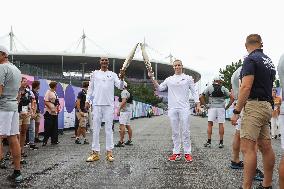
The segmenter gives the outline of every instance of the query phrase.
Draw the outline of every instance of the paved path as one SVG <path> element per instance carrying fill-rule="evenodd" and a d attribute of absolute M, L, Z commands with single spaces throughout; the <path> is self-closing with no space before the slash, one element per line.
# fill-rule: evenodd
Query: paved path
<path fill-rule="evenodd" d="M 103 156 L 98 162 L 86 163 L 85 161 L 90 151 L 90 145 L 76 145 L 71 137 L 74 131 L 65 131 L 64 135 L 60 136 L 61 143 L 57 146 L 51 146 L 41 147 L 36 151 L 27 150 L 28 154 L 27 163 L 23 168 L 24 182 L 17 188 L 115 188 L 207 188 L 239 188 L 242 177 L 242 171 L 231 170 L 229 167 L 231 152 L 231 140 L 235 129 L 227 122 L 225 128 L 224 149 L 218 149 L 218 129 L 214 126 L 211 150 L 204 148 L 203 145 L 207 138 L 206 132 L 207 126 L 207 122 L 206 118 L 192 117 L 191 134 L 193 149 L 193 163 L 188 163 L 183 160 L 179 162 L 171 162 L 167 161 L 167 156 L 171 154 L 172 145 L 171 136 L 171 132 L 168 119 L 165 115 L 158 117 L 137 119 L 132 121 L 134 132 L 134 146 L 119 148 L 115 148 L 114 153 L 115 157 L 115 161 L 111 163 L 107 162 L 104 157 L 105 150 L 102 151 Z M 278 188 L 278 173 L 277 169 L 281 155 L 280 144 L 280 140 L 274 140 L 273 144 L 276 154 L 276 163 L 274 175 L 274 188 Z M 11 173 L 12 169 L 10 168 L 6 170 L 0 170 L 0 188 L 16 188 L 13 184 L 9 183 L 6 179 L 7 174 Z M 105 148 L 104 130 L 101 130 L 101 149 Z M 118 142 L 118 124 L 115 124 L 115 142 Z M 259 158 L 259 165 L 261 165 L 261 158 Z M 254 186 L 260 183 L 255 181 Z"/>

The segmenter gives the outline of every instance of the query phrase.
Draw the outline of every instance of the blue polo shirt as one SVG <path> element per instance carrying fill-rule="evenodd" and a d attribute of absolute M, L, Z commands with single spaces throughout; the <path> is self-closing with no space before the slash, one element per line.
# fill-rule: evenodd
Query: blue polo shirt
<path fill-rule="evenodd" d="M 274 79 L 275 81 L 276 70 L 271 60 L 268 56 L 264 54 L 262 49 L 256 49 L 256 50 L 250 53 L 244 60 L 241 72 L 241 78 L 248 75 L 254 75 L 254 79 L 252 87 L 250 92 L 249 99 L 253 99 L 257 98 L 262 99 L 272 100 L 272 90 Z"/>

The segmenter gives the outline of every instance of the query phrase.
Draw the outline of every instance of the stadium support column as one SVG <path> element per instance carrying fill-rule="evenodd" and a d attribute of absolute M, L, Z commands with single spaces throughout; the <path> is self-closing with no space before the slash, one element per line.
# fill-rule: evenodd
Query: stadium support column
<path fill-rule="evenodd" d="M 145 67 L 144 68 L 144 87 L 146 87 L 146 81 L 147 83 L 146 78 L 147 80 L 146 75 L 147 75 Z"/>
<path fill-rule="evenodd" d="M 158 68 L 157 63 L 155 63 L 155 78 L 158 79 L 157 77 L 158 73 L 158 71 L 157 68 L 158 70 L 157 66 Z"/>
<path fill-rule="evenodd" d="M 112 63 L 113 71 L 115 74 L 115 59 L 114 57 Z"/>
<path fill-rule="evenodd" d="M 84 75 L 85 77 L 85 64 L 87 63 L 79 63 L 82 64 L 82 80 L 86 79 L 85 78 Z"/>
<path fill-rule="evenodd" d="M 63 75 L 64 69 L 64 57 L 62 55 L 61 59 L 61 63 L 62 75 L 63 77 L 64 73 Z"/>

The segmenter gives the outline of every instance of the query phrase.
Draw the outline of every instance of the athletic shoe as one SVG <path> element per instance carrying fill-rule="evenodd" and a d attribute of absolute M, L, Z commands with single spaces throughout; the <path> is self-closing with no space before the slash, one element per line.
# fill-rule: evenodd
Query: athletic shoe
<path fill-rule="evenodd" d="M 254 180 L 261 181 L 263 181 L 264 177 L 264 175 L 261 170 L 260 171 L 257 167 L 256 171 L 256 175 L 254 176 Z"/>
<path fill-rule="evenodd" d="M 211 147 L 211 143 L 206 142 L 204 145 L 204 147 L 206 147 L 210 148 Z"/>
<path fill-rule="evenodd" d="M 264 188 L 260 182 L 260 185 L 256 187 L 253 188 L 256 189 L 272 189 L 272 186 L 265 187 Z"/>
<path fill-rule="evenodd" d="M 6 160 L 10 160 L 11 155 L 10 152 L 7 152 L 5 155 L 4 159 Z"/>
<path fill-rule="evenodd" d="M 38 138 L 35 138 L 35 143 L 39 143 L 44 142 Z"/>
<path fill-rule="evenodd" d="M 80 139 L 78 137 L 75 141 L 75 144 L 81 144 Z"/>
<path fill-rule="evenodd" d="M 112 162 L 114 161 L 114 158 L 112 152 L 107 152 L 106 159 L 107 161 Z"/>
<path fill-rule="evenodd" d="M 27 157 L 27 154 L 24 152 L 22 152 L 21 155 L 21 157 Z"/>
<path fill-rule="evenodd" d="M 243 169 L 243 165 L 244 167 L 243 162 L 244 161 L 239 161 L 239 163 L 237 163 L 233 161 L 231 161 L 231 163 L 230 168 L 235 169 Z"/>
<path fill-rule="evenodd" d="M 29 143 L 25 143 L 24 146 L 25 147 L 29 147 Z"/>
<path fill-rule="evenodd" d="M 184 159 L 185 157 L 186 162 L 192 162 L 192 156 L 189 154 L 185 154 Z"/>
<path fill-rule="evenodd" d="M 91 155 L 90 155 L 86 161 L 87 162 L 91 162 L 98 161 L 100 158 L 99 154 L 97 153 L 99 152 L 95 152 L 93 151 Z"/>
<path fill-rule="evenodd" d="M 23 181 L 23 177 L 22 177 L 21 173 L 16 175 L 17 174 L 12 173 L 14 174 L 8 176 L 7 179 L 12 182 L 19 183 L 21 183 Z"/>
<path fill-rule="evenodd" d="M 58 141 L 56 142 L 51 142 L 51 145 L 57 145 L 61 142 Z"/>
<path fill-rule="evenodd" d="M 171 161 L 177 161 L 181 159 L 181 155 L 179 154 L 172 154 L 169 158 L 168 156 L 168 160 Z"/>
<path fill-rule="evenodd" d="M 4 158 L 0 160 L 0 169 L 4 169 L 8 168 L 6 162 Z"/>
<path fill-rule="evenodd" d="M 224 144 L 220 143 L 219 146 L 219 148 L 224 148 Z"/>
<path fill-rule="evenodd" d="M 26 160 L 22 158 L 20 161 L 20 164 L 27 164 L 27 161 Z"/>
<path fill-rule="evenodd" d="M 125 147 L 124 143 L 119 141 L 118 143 L 113 146 L 117 147 Z"/>
<path fill-rule="evenodd" d="M 30 147 L 30 149 L 34 150 L 38 150 L 39 149 L 35 144 L 31 144 Z"/>
<path fill-rule="evenodd" d="M 273 139 L 277 139 L 278 136 L 276 134 L 273 138 Z"/>
<path fill-rule="evenodd" d="M 132 146 L 133 144 L 131 140 L 129 140 L 124 144 L 127 145 Z"/>
<path fill-rule="evenodd" d="M 89 144 L 88 140 L 86 138 L 83 143 L 84 144 Z"/>

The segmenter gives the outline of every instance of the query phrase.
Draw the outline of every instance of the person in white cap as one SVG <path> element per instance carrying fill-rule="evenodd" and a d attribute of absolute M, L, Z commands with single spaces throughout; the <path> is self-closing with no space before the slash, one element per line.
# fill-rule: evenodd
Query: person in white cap
<path fill-rule="evenodd" d="M 174 146 L 173 150 L 173 154 L 167 159 L 170 161 L 174 161 L 181 159 L 180 147 L 181 149 L 181 141 L 183 141 L 184 157 L 187 162 L 191 162 L 193 160 L 192 157 L 190 134 L 190 122 L 189 124 L 190 116 L 190 112 L 189 95 L 191 91 L 193 97 L 196 104 L 198 110 L 200 110 L 199 96 L 192 77 L 183 73 L 183 65 L 181 60 L 175 60 L 173 63 L 173 67 L 175 74 L 167 78 L 159 85 L 155 79 L 152 73 L 149 72 L 148 74 L 151 79 L 156 90 L 161 91 L 168 89 L 168 115 L 170 119 L 170 123 L 172 128 L 172 138 Z M 182 130 L 182 136 L 179 134 Z"/>
<path fill-rule="evenodd" d="M 103 118 L 105 121 L 106 144 L 106 148 L 107 154 L 106 159 L 111 162 L 115 160 L 112 153 L 112 149 L 114 148 L 112 127 L 113 123 L 114 105 L 114 86 L 122 90 L 124 84 L 123 80 L 124 76 L 124 71 L 120 70 L 120 80 L 114 72 L 108 70 L 109 61 L 107 57 L 101 57 L 100 60 L 101 69 L 96 71 L 92 72 L 88 89 L 86 99 L 86 108 L 89 108 L 91 103 L 93 108 L 93 133 L 92 148 L 92 152 L 86 161 L 91 162 L 96 161 L 100 159 L 99 153 L 100 151 L 99 136 L 102 120 Z"/>
<path fill-rule="evenodd" d="M 235 132 L 233 140 L 232 149 L 232 158 L 230 167 L 233 169 L 242 169 L 243 167 L 243 161 L 240 161 L 240 155 L 239 157 L 240 149 L 240 123 L 241 119 L 239 118 L 236 126 L 235 127 Z M 238 97 L 240 81 L 240 76 L 241 68 L 243 67 L 239 67 L 232 75 L 231 79 L 232 91 L 230 101 L 226 107 L 228 109 L 234 102 L 234 106 L 236 104 Z"/>
<path fill-rule="evenodd" d="M 132 129 L 130 125 L 130 120 L 132 116 L 132 100 L 133 102 L 132 96 L 127 89 L 127 85 L 125 82 L 123 90 L 121 93 L 121 102 L 119 108 L 119 114 L 120 132 L 120 141 L 114 146 L 117 147 L 124 147 L 124 145 L 133 145 L 132 140 Z M 125 128 L 127 128 L 128 137 L 128 141 L 124 142 Z"/>
<path fill-rule="evenodd" d="M 18 90 L 20 86 L 21 78 L 21 73 L 18 68 L 8 61 L 8 57 L 9 53 L 6 47 L 0 46 L 0 121 L 0 161 L 4 161 L 3 156 L 3 150 L 2 141 L 3 137 L 7 137 L 9 141 L 10 149 L 12 154 L 14 165 L 14 173 L 7 178 L 10 180 L 14 180 L 17 184 L 23 180 L 20 169 L 21 150 L 19 142 L 17 136 L 19 133 L 19 117 L 17 101 L 18 94 Z"/>
<path fill-rule="evenodd" d="M 225 113 L 225 100 L 227 97 L 228 99 L 230 94 L 228 89 L 223 86 L 222 85 L 222 80 L 220 76 L 214 77 L 214 79 L 213 84 L 208 86 L 204 91 L 200 99 L 202 104 L 205 104 L 205 97 L 209 97 L 208 122 L 208 130 L 207 128 L 208 139 L 206 143 L 205 142 L 204 147 L 211 147 L 211 141 L 213 122 L 217 121 L 219 125 L 219 133 L 220 137 L 219 148 L 223 148 L 224 147 L 223 140 L 224 133 Z"/>
<path fill-rule="evenodd" d="M 280 109 L 279 122 L 281 137 L 281 147 L 284 153 L 284 102 L 282 101 L 281 105 Z M 284 99 L 283 97 L 284 95 L 284 59 L 284 54 L 283 54 L 280 59 L 279 63 L 278 64 L 277 70 L 279 75 L 280 80 L 282 89 L 282 100 Z M 284 154 L 282 154 L 282 157 L 280 162 L 279 171 L 279 184 L 281 189 L 284 188 Z"/>

